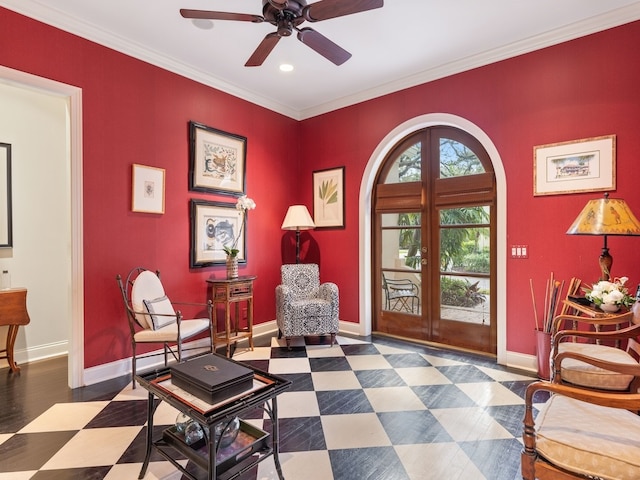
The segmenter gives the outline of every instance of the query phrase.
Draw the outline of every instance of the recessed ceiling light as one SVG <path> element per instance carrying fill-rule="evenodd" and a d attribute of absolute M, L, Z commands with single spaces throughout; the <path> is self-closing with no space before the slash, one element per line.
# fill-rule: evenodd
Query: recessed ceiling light
<path fill-rule="evenodd" d="M 289 64 L 281 64 L 279 68 L 282 72 L 289 72 L 293 71 L 294 68 L 293 65 Z"/>
<path fill-rule="evenodd" d="M 207 19 L 193 19 L 192 21 L 193 25 L 200 29 L 205 30 L 209 30 L 214 28 L 214 24 L 211 20 Z"/>

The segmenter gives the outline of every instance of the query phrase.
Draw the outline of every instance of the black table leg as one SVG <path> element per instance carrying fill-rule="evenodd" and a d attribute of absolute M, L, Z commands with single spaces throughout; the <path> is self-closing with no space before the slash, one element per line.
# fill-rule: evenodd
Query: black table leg
<path fill-rule="evenodd" d="M 280 480 L 284 480 L 284 478 L 280 462 L 279 455 L 279 432 L 278 423 L 277 400 L 275 396 L 271 400 L 272 431 L 273 437 L 273 452 L 274 462 L 278 476 Z"/>
<path fill-rule="evenodd" d="M 149 392 L 148 399 L 148 407 L 147 428 L 146 451 L 145 457 L 138 479 L 141 480 L 145 477 L 147 468 L 149 464 L 151 453 L 153 438 L 153 421 L 154 413 L 159 403 L 154 402 L 154 397 L 153 393 Z"/>

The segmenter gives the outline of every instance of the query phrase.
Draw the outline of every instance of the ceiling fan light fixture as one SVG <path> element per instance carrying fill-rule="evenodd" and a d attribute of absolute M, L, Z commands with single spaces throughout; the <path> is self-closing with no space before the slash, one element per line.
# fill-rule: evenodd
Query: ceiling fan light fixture
<path fill-rule="evenodd" d="M 294 70 L 294 66 L 290 64 L 286 63 L 284 63 L 279 66 L 280 71 L 288 73 Z"/>

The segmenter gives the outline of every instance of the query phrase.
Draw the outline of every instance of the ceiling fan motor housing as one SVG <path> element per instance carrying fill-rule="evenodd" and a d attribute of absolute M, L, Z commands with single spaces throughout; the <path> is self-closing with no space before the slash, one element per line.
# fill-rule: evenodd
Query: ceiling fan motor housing
<path fill-rule="evenodd" d="M 305 0 L 281 0 L 279 3 L 274 0 L 262 0 L 263 6 L 262 13 L 265 20 L 277 27 L 277 33 L 281 36 L 291 36 L 293 29 L 305 21 L 305 19 L 302 15 L 303 10 L 307 5 Z"/>

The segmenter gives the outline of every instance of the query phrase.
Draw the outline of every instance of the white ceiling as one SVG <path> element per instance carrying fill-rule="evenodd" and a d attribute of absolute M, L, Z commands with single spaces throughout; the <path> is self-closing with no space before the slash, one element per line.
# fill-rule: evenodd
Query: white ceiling
<path fill-rule="evenodd" d="M 230 21 L 208 22 L 210 29 L 204 29 L 179 15 L 180 8 L 262 14 L 262 0 L 0 0 L 0 5 L 270 109 L 296 119 L 307 118 L 378 96 L 608 28 L 640 19 L 640 0 L 385 0 L 385 5 L 379 9 L 301 26 L 310 26 L 354 55 L 343 66 L 336 66 L 297 40 L 295 35 L 281 40 L 262 66 L 248 68 L 243 65 L 266 34 L 276 29 L 271 24 Z M 294 64 L 295 70 L 289 73 L 281 73 L 277 67 L 283 62 Z"/>

